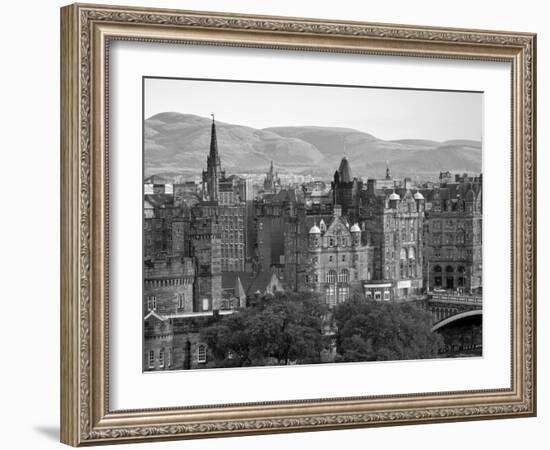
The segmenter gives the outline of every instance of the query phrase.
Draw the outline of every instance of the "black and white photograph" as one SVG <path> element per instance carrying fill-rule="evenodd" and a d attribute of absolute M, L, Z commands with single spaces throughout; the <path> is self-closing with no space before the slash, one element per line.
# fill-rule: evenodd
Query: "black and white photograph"
<path fill-rule="evenodd" d="M 361 363 L 425 359 L 483 357 L 483 269 L 483 92 L 226 80 L 143 77 L 143 346 L 143 372 L 313 364 Z"/>

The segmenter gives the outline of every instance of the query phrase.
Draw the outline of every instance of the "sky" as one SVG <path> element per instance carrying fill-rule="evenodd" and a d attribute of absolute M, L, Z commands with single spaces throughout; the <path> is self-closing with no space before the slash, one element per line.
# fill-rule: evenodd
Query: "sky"
<path fill-rule="evenodd" d="M 403 139 L 425 139 L 439 141 L 455 139 L 482 140 L 483 93 L 452 91 L 433 91 L 363 87 L 319 86 L 200 80 L 146 78 L 144 88 L 144 118 L 163 112 L 176 112 L 209 117 L 213 112 L 218 121 L 261 129 L 276 126 L 321 126 L 353 128 L 371 134 L 380 139 L 388 140 Z"/>

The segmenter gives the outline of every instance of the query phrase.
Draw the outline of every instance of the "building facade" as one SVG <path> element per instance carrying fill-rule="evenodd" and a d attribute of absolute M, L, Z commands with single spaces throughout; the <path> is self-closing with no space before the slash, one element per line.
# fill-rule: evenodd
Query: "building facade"
<path fill-rule="evenodd" d="M 425 236 L 425 249 L 426 261 L 424 267 L 424 276 L 427 281 L 429 290 L 442 289 L 470 294 L 482 292 L 482 180 L 482 176 L 471 179 L 456 178 L 454 183 L 443 183 L 428 193 L 429 203 L 429 208 L 427 212 L 424 232 Z"/>
<path fill-rule="evenodd" d="M 309 262 L 309 269 L 305 275 L 305 284 L 309 289 L 323 294 L 326 303 L 331 307 L 348 300 L 353 292 L 362 292 L 362 285 L 364 281 L 370 281 L 372 276 L 372 248 L 365 243 L 362 235 L 362 231 L 357 223 L 350 225 L 346 218 L 342 216 L 340 205 L 335 205 L 333 218 L 328 225 L 322 220 L 309 229 L 307 258 Z"/>

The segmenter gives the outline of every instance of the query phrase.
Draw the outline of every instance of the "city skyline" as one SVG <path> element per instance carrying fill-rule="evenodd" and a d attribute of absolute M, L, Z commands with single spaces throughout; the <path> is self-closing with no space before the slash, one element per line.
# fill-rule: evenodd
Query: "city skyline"
<path fill-rule="evenodd" d="M 387 162 L 383 176 L 361 179 L 349 158 L 339 156 L 332 146 L 318 148 L 330 151 L 327 156 L 309 146 L 301 147 L 334 169 L 330 182 L 283 179 L 270 162 L 262 183 L 234 175 L 235 164 L 223 165 L 219 136 L 243 133 L 242 129 L 230 129 L 210 118 L 207 144 L 199 138 L 196 154 L 203 174 L 199 182 L 183 176 L 175 185 L 160 179 L 144 181 L 143 224 L 143 371 L 212 369 L 255 366 L 358 362 L 482 356 L 482 174 L 439 172 L 437 182 L 421 182 L 395 176 Z M 204 119 L 167 113 L 155 119 L 160 130 L 177 130 L 182 126 L 204 134 Z M 231 146 L 226 139 L 225 150 L 231 157 L 242 151 L 242 140 Z M 267 156 L 280 150 L 273 144 L 278 135 L 268 134 Z M 248 159 L 254 154 L 250 147 L 243 152 Z M 159 133 L 151 127 L 145 139 Z M 481 147 L 472 154 L 481 160 Z M 382 148 L 383 155 L 392 151 Z"/>

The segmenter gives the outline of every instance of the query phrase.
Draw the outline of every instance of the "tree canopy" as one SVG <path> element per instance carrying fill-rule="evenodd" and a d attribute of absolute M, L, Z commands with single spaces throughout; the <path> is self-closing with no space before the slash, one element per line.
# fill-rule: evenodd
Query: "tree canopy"
<path fill-rule="evenodd" d="M 262 298 L 251 307 L 244 309 L 233 315 L 223 316 L 215 323 L 201 330 L 201 337 L 207 344 L 216 361 L 216 367 L 248 366 L 276 364 L 310 363 L 319 362 L 321 350 L 326 346 L 323 334 L 324 320 L 327 310 L 323 302 L 319 300 L 315 294 L 303 293 L 279 293 L 274 296 L 266 296 Z"/>
<path fill-rule="evenodd" d="M 434 358 L 443 344 L 443 340 L 439 334 L 431 332 L 431 318 L 429 313 L 422 310 L 413 304 L 405 303 L 367 302 L 354 299 L 338 305 L 333 311 L 333 317 L 337 329 L 336 342 L 339 361 L 374 361 Z"/>

